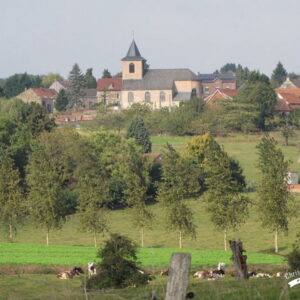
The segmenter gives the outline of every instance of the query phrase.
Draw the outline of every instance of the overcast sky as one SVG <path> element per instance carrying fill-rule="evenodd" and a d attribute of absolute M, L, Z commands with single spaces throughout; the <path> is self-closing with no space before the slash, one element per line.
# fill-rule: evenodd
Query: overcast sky
<path fill-rule="evenodd" d="M 215 71 L 227 62 L 239 63 L 252 69 L 257 69 L 269 75 L 280 60 L 289 72 L 300 72 L 300 40 L 299 36 L 300 20 L 300 0 L 162 0 L 13 0 L 0 0 L 0 78 L 4 78 L 16 73 L 44 74 L 55 71 L 66 77 L 76 61 L 85 73 L 86 68 L 92 67 L 97 78 L 101 76 L 103 69 L 107 68 L 113 73 L 120 72 L 120 60 L 126 53 L 132 40 L 132 31 L 142 56 L 146 58 L 151 68 L 190 68 L 193 72 L 208 73 Z"/>

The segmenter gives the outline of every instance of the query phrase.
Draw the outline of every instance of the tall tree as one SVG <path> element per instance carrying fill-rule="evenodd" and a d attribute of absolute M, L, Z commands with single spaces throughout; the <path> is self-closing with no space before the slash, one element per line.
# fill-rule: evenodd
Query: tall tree
<path fill-rule="evenodd" d="M 64 89 L 60 89 L 60 90 L 57 95 L 55 101 L 55 109 L 60 112 L 63 111 L 65 111 L 67 107 L 69 102 L 69 98 L 67 93 Z"/>
<path fill-rule="evenodd" d="M 102 78 L 112 78 L 112 76 L 108 69 L 104 69 L 103 71 Z"/>
<path fill-rule="evenodd" d="M 182 248 L 182 240 L 183 234 L 195 237 L 195 225 L 193 221 L 193 212 L 189 207 L 186 200 L 198 194 L 200 188 L 199 186 L 197 173 L 198 169 L 194 167 L 190 160 L 182 157 L 176 151 L 171 145 L 167 144 L 166 148 L 163 155 L 164 161 L 162 168 L 162 180 L 159 186 L 158 198 L 162 206 L 166 211 L 166 224 L 168 229 L 179 231 L 179 247 Z"/>
<path fill-rule="evenodd" d="M 292 215 L 292 212 L 298 211 L 293 208 L 293 199 L 292 195 L 289 191 L 287 181 L 287 177 L 288 161 L 285 160 L 282 152 L 274 138 L 268 137 L 264 137 L 258 145 L 257 147 L 259 156 L 258 165 L 262 176 L 260 190 L 259 188 L 258 207 L 262 224 L 266 228 L 270 229 L 275 234 L 275 252 L 278 253 L 278 232 L 281 231 L 288 232 L 288 223 L 289 219 Z"/>
<path fill-rule="evenodd" d="M 6 79 L 3 89 L 6 98 L 11 98 L 16 96 L 22 92 L 27 88 L 36 87 L 40 87 L 42 84 L 42 80 L 41 76 L 37 75 L 30 75 L 26 73 L 21 73 L 23 74 L 16 74 L 11 76 Z"/>
<path fill-rule="evenodd" d="M 85 82 L 85 87 L 91 89 L 96 88 L 97 84 L 96 78 L 93 75 L 93 70 L 92 68 L 88 68 L 86 71 L 84 78 Z"/>
<path fill-rule="evenodd" d="M 148 208 L 146 204 L 147 198 L 147 190 L 150 183 L 149 172 L 150 174 L 150 167 L 147 163 L 146 159 L 139 154 L 136 150 L 136 146 L 129 143 L 128 146 L 128 151 L 126 157 L 123 158 L 127 160 L 126 161 L 124 171 L 124 179 L 126 183 L 126 187 L 124 193 L 126 203 L 131 209 L 133 216 L 133 225 L 141 230 L 141 246 L 144 247 L 144 231 L 146 227 L 150 227 L 153 217 L 153 215 Z"/>
<path fill-rule="evenodd" d="M 69 200 L 68 185 L 71 179 L 74 178 L 74 171 L 77 164 L 81 164 L 78 159 L 76 161 L 73 157 L 77 155 L 83 159 L 84 155 L 78 152 L 75 145 L 78 139 L 77 135 L 70 128 L 66 128 L 48 133 L 46 132 L 41 134 L 32 145 L 32 151 L 30 155 L 27 170 L 27 182 L 29 189 L 29 204 L 31 207 L 30 214 L 36 224 L 46 230 L 46 241 L 49 245 L 49 232 L 53 229 L 59 229 L 66 220 L 66 216 L 69 212 Z"/>
<path fill-rule="evenodd" d="M 60 74 L 56 73 L 49 73 L 46 75 L 42 76 L 42 83 L 43 87 L 48 88 L 52 85 L 54 81 L 59 80 L 63 80 L 63 78 Z"/>
<path fill-rule="evenodd" d="M 16 226 L 21 221 L 25 214 L 24 196 L 20 187 L 20 183 L 19 172 L 14 166 L 13 160 L 8 156 L 6 152 L 1 151 L 0 156 L 0 218 L 2 223 L 8 226 L 9 232 L 9 237 L 12 242 L 13 236 L 16 231 Z"/>
<path fill-rule="evenodd" d="M 69 102 L 67 108 L 69 109 L 76 110 L 82 107 L 83 104 L 82 99 L 85 95 L 85 90 L 84 92 L 85 86 L 85 82 L 84 75 L 82 74 L 78 64 L 74 64 L 74 65 L 69 75 L 69 84 L 68 88 Z"/>
<path fill-rule="evenodd" d="M 226 152 L 224 150 L 220 151 L 212 151 L 207 154 L 204 164 L 205 172 L 207 176 L 205 180 L 208 188 L 206 195 L 207 205 L 207 209 L 210 215 L 210 219 L 217 228 L 224 231 L 224 250 L 227 250 L 227 234 L 229 229 L 236 230 L 239 225 L 245 222 L 245 219 L 248 215 L 248 211 L 249 199 L 241 194 L 244 187 L 241 170 L 237 162 L 229 158 Z"/>
<path fill-rule="evenodd" d="M 103 232 L 107 230 L 107 223 L 106 210 L 107 204 L 109 197 L 109 186 L 105 175 L 101 173 L 101 169 L 90 166 L 84 173 L 81 177 L 79 181 L 78 195 L 79 205 L 79 212 L 81 229 L 89 232 L 93 233 L 94 239 L 94 246 L 97 247 L 97 234 Z"/>
<path fill-rule="evenodd" d="M 283 66 L 284 65 L 280 62 L 279 61 L 271 76 L 271 83 L 273 88 L 276 88 L 280 86 L 285 80 L 287 76 L 287 72 Z"/>
<path fill-rule="evenodd" d="M 271 86 L 263 82 L 259 82 L 253 83 L 250 82 L 245 85 L 246 86 L 239 91 L 238 97 L 241 102 L 252 103 L 254 104 L 259 112 L 259 114 L 256 120 L 256 125 L 259 129 L 263 130 L 267 130 L 267 121 L 273 117 L 276 101 L 276 95 L 274 91 Z"/>
<path fill-rule="evenodd" d="M 150 140 L 149 134 L 144 124 L 144 123 L 143 119 L 139 118 L 135 118 L 132 122 L 129 127 L 127 133 L 127 138 L 133 138 L 135 139 L 137 144 L 142 147 L 142 151 L 143 153 L 147 153 L 151 152 L 152 144 Z"/>

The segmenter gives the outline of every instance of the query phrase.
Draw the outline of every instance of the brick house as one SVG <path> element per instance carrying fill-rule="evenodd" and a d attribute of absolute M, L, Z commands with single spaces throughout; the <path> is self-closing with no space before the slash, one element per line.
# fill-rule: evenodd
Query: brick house
<path fill-rule="evenodd" d="M 32 102 L 37 103 L 44 107 L 44 108 L 47 113 L 51 113 L 53 112 L 54 104 L 54 100 L 57 94 L 56 90 L 51 89 L 41 88 L 28 88 L 30 89 L 25 89 L 22 93 L 16 96 L 16 98 L 20 99 L 26 103 L 30 103 Z"/>
<path fill-rule="evenodd" d="M 120 105 L 121 96 L 122 84 L 122 78 L 103 78 L 98 80 L 97 85 L 97 94 L 98 102 L 107 104 Z"/>
<path fill-rule="evenodd" d="M 218 100 L 229 100 L 233 99 L 233 97 L 237 96 L 238 91 L 236 89 L 232 89 L 226 88 L 228 89 L 217 89 L 210 95 L 205 97 L 204 99 L 205 103 L 209 104 L 213 104 Z"/>
<path fill-rule="evenodd" d="M 277 102 L 274 110 L 280 113 L 289 113 L 292 109 L 299 108 L 300 108 L 300 88 L 280 88 L 275 90 L 277 97 Z"/>

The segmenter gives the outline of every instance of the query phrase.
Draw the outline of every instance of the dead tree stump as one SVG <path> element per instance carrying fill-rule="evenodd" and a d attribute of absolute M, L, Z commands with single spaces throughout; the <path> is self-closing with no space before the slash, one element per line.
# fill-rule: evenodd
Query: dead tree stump
<path fill-rule="evenodd" d="M 172 253 L 171 264 L 169 268 L 169 277 L 167 286 L 167 290 L 165 300 L 182 300 L 186 299 L 186 295 L 188 284 L 189 271 L 191 262 L 191 257 L 190 253 Z"/>
<path fill-rule="evenodd" d="M 243 249 L 243 245 L 241 241 L 240 240 L 236 241 L 235 240 L 231 241 L 230 239 L 229 243 L 233 254 L 231 258 L 231 259 L 233 262 L 237 273 L 237 277 L 240 278 L 244 279 L 248 279 L 248 272 L 247 265 L 246 260 L 247 262 L 247 256 L 243 254 L 246 251 Z"/>

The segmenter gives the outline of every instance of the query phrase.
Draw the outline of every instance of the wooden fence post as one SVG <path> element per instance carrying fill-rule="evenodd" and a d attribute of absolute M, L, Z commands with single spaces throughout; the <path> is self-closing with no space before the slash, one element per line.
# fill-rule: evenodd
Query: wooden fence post
<path fill-rule="evenodd" d="M 188 284 L 189 271 L 191 263 L 191 257 L 190 253 L 173 253 L 171 259 L 171 265 L 169 268 L 169 276 L 167 286 L 167 290 L 165 300 L 182 300 L 186 299 L 186 295 Z"/>
<path fill-rule="evenodd" d="M 248 279 L 248 272 L 246 260 L 247 260 L 247 256 L 242 253 L 246 251 L 243 249 L 243 245 L 241 241 L 240 240 L 236 241 L 235 240 L 231 241 L 230 239 L 229 243 L 233 254 L 231 258 L 233 262 L 237 273 L 237 277 L 239 278 Z"/>

